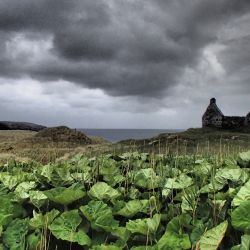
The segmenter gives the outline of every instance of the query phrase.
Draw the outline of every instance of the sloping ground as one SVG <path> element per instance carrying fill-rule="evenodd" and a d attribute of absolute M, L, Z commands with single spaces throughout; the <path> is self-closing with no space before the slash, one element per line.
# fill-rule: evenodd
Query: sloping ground
<path fill-rule="evenodd" d="M 154 137 L 139 140 L 135 140 L 131 139 L 122 141 L 118 143 L 130 144 L 133 143 L 137 144 L 146 143 L 152 144 L 157 141 L 167 142 L 165 141 L 171 142 L 177 140 L 177 139 L 181 141 L 183 140 L 187 141 L 191 141 L 195 142 L 207 140 L 211 141 L 218 140 L 224 140 L 228 141 L 231 140 L 235 141 L 239 140 L 246 141 L 250 142 L 250 132 L 246 131 L 242 131 L 242 132 L 223 130 L 210 128 L 191 128 L 183 132 L 175 133 L 164 133 Z"/>
<path fill-rule="evenodd" d="M 0 143 L 5 143 L 9 142 L 14 143 L 16 142 L 24 139 L 35 135 L 37 132 L 32 131 L 20 130 L 0 130 Z"/>
<path fill-rule="evenodd" d="M 44 141 L 44 140 L 48 142 L 68 142 L 84 144 L 91 144 L 92 142 L 92 140 L 83 133 L 75 129 L 71 129 L 65 126 L 61 126 L 57 127 L 47 128 L 37 133 L 34 137 L 35 139 L 39 141 L 39 140 Z"/>
<path fill-rule="evenodd" d="M 162 147 L 164 151 L 169 149 L 174 151 L 179 150 L 182 152 L 188 152 L 193 153 L 199 149 L 206 150 L 213 153 L 219 152 L 219 150 L 235 151 L 239 151 L 241 149 L 250 149 L 250 132 L 246 131 L 239 132 L 224 130 L 209 128 L 192 128 L 183 132 L 177 133 L 167 133 L 161 134 L 155 137 L 149 138 L 142 140 L 125 140 L 118 143 L 125 146 L 130 145 L 143 149 L 143 150 Z"/>
<path fill-rule="evenodd" d="M 0 141 L 0 162 L 3 162 L 10 158 L 16 157 L 24 159 L 32 159 L 37 161 L 46 163 L 48 162 L 55 161 L 56 158 L 62 157 L 66 154 L 75 152 L 79 148 L 80 151 L 84 151 L 88 150 L 88 147 L 92 146 L 92 140 L 84 134 L 76 130 L 65 127 L 55 127 L 53 128 L 47 128 L 40 132 L 22 131 L 26 132 L 26 136 L 11 137 L 7 141 L 8 137 L 4 138 Z M 6 131 L 8 134 L 15 131 Z M 21 132 L 19 129 L 18 136 Z M 3 135 L 4 131 L 1 131 Z"/>
<path fill-rule="evenodd" d="M 39 162 L 47 163 L 55 160 L 59 158 L 67 159 L 71 156 L 80 153 L 89 154 L 106 152 L 110 147 L 110 143 L 102 138 L 92 136 L 88 137 L 82 133 L 68 128 L 62 127 L 64 128 L 58 127 L 60 128 L 52 128 L 48 129 L 44 132 L 37 132 L 21 130 L 0 130 L 0 162 L 7 162 L 11 158 L 18 159 L 22 161 L 35 160 Z"/>
<path fill-rule="evenodd" d="M 26 130 L 35 131 L 39 131 L 47 127 L 40 125 L 32 123 L 22 122 L 3 121 L 0 121 L 0 130 Z"/>

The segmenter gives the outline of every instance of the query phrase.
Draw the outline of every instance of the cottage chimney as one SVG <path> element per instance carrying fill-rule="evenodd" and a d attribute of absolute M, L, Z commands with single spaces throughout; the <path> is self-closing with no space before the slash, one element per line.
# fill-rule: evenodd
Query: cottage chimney
<path fill-rule="evenodd" d="M 216 104 L 216 99 L 215 98 L 211 98 L 210 100 L 210 104 Z"/>

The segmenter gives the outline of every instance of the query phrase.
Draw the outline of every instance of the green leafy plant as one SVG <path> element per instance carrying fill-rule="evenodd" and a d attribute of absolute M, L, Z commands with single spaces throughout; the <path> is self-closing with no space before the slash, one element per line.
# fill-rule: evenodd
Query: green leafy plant
<path fill-rule="evenodd" d="M 219 249 L 248 250 L 250 243 L 250 183 L 248 165 L 248 153 L 240 154 L 237 159 L 231 156 L 227 158 L 217 158 L 213 156 L 181 156 L 158 154 L 148 154 L 131 151 L 122 155 L 101 154 L 91 158 L 82 155 L 78 155 L 69 160 L 64 160 L 46 165 L 31 163 L 20 163 L 11 160 L 8 164 L 1 166 L 0 181 L 0 250 L 49 250 L 64 247 L 91 249 L 119 249 L 178 250 L 182 249 L 211 250 Z"/>

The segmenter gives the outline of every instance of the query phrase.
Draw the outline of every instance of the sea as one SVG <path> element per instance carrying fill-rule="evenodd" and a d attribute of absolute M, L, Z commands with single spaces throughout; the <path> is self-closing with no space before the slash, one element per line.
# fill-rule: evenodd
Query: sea
<path fill-rule="evenodd" d="M 113 143 L 115 143 L 123 140 L 132 139 L 144 139 L 153 137 L 158 135 L 162 133 L 174 133 L 183 131 L 185 130 L 177 129 L 78 129 L 87 135 L 90 136 L 96 136 L 101 137 Z"/>

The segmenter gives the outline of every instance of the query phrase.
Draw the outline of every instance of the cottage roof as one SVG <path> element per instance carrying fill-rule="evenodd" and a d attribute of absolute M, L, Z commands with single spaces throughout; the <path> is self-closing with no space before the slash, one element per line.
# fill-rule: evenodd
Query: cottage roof
<path fill-rule="evenodd" d="M 206 111 L 203 116 L 211 117 L 215 115 L 217 115 L 224 116 L 222 112 L 219 108 L 216 103 L 216 99 L 214 98 L 213 97 L 210 101 L 210 103 L 206 110 Z"/>

